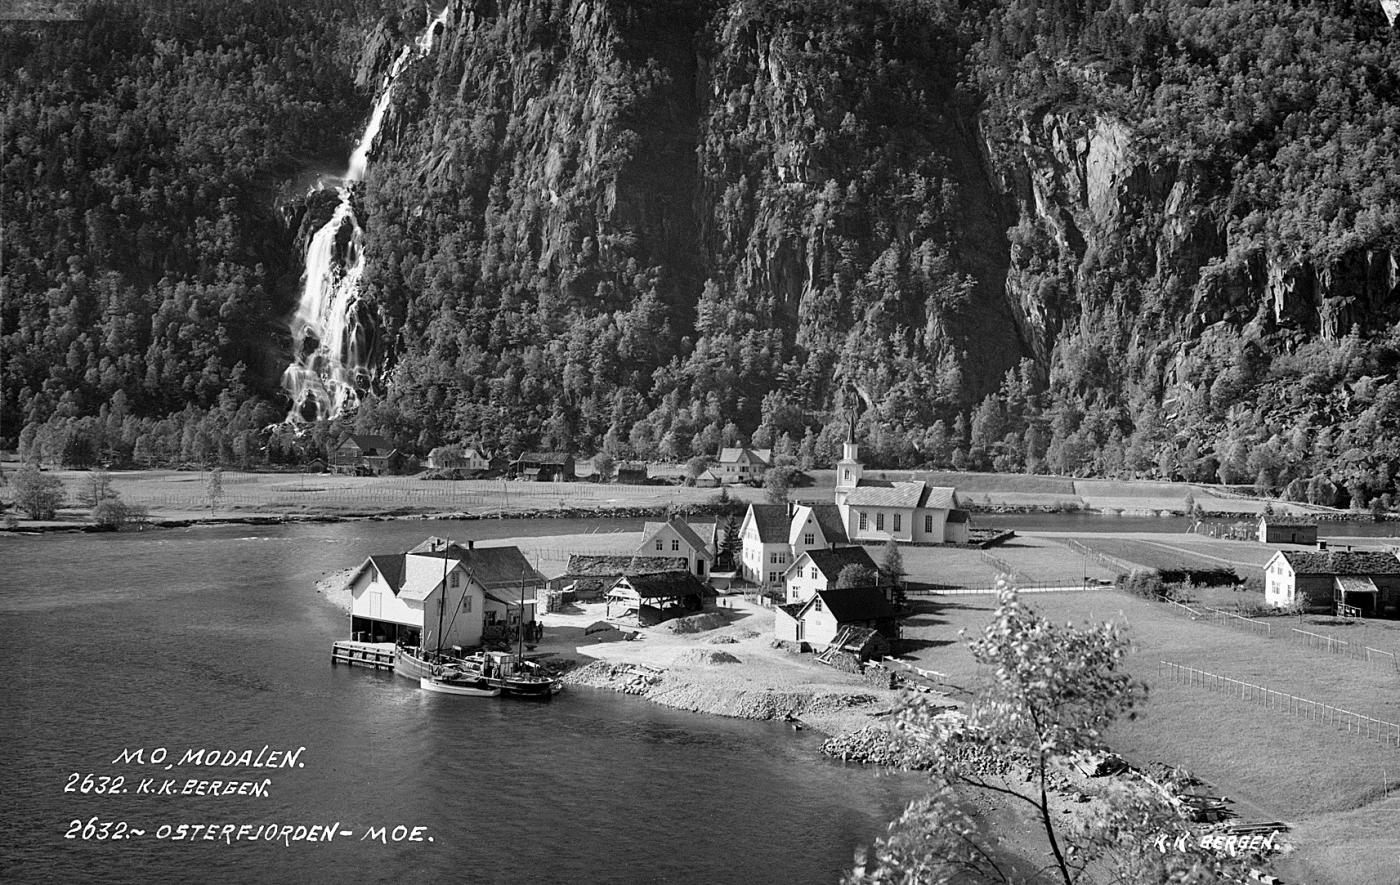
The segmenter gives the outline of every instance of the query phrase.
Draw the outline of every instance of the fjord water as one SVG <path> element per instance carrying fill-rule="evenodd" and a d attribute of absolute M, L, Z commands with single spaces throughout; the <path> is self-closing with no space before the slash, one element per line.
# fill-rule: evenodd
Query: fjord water
<path fill-rule="evenodd" d="M 0 538 L 0 614 L 6 629 L 0 657 L 7 686 L 0 742 L 8 756 L 1 814 L 0 877 L 15 882 L 411 882 L 832 882 L 921 788 L 921 779 L 832 762 L 819 756 L 817 736 L 773 724 L 683 714 L 617 694 L 571 688 L 547 704 L 429 695 L 401 677 L 329 664 L 330 642 L 347 634 L 347 618 L 312 591 L 316 577 L 358 563 L 368 553 L 402 550 L 430 533 L 481 539 L 529 533 L 519 522 L 468 523 L 356 523 L 248 528 L 237 526 L 122 534 Z M 336 823 L 355 834 L 322 844 L 156 841 L 161 824 L 314 825 Z M 150 753 L 164 747 L 175 763 L 187 749 L 275 749 L 303 748 L 298 769 L 151 765 Z M 266 797 L 138 795 L 143 780 L 270 780 Z M 146 830 L 147 835 L 118 842 L 63 838 L 74 822 L 95 818 Z M 124 795 L 64 792 L 74 774 L 126 777 Z M 368 827 L 423 826 L 432 842 L 359 841 Z M 113 764 L 124 750 L 146 749 L 147 764 Z M 579 530 L 559 520 L 548 531 Z"/>

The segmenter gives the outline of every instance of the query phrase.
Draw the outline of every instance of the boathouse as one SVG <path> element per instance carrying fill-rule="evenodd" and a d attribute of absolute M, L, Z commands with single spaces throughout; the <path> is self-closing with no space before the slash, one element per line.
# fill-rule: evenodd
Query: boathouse
<path fill-rule="evenodd" d="M 508 640 L 524 628 L 533 627 L 536 619 L 536 596 L 543 579 L 516 547 L 478 547 L 470 540 L 463 545 L 440 538 L 430 538 L 407 552 L 371 555 L 350 577 L 352 634 L 357 639 L 375 642 L 400 642 L 428 647 L 477 647 L 489 641 Z"/>

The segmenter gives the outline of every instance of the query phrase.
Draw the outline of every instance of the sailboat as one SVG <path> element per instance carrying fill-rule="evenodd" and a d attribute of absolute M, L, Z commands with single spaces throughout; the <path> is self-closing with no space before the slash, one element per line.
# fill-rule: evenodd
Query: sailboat
<path fill-rule="evenodd" d="M 446 658 L 441 651 L 441 638 L 443 630 L 443 619 L 448 587 L 447 577 L 450 545 L 445 545 L 443 551 L 443 570 L 441 591 L 438 595 L 438 628 L 435 635 L 436 649 L 431 659 L 427 659 L 420 644 L 414 663 L 420 667 L 430 667 L 427 673 L 419 677 L 420 688 L 425 691 L 463 696 L 488 697 L 500 696 L 503 688 L 487 680 L 482 669 L 469 660 Z"/>
<path fill-rule="evenodd" d="M 517 648 L 513 653 L 509 651 L 482 651 L 467 656 L 463 661 L 479 671 L 488 684 L 498 688 L 506 695 L 521 697 L 548 698 L 562 689 L 563 683 L 538 662 L 526 659 L 523 654 L 525 624 L 523 620 L 517 626 Z M 522 576 L 521 583 L 521 609 L 524 610 L 524 580 Z"/>

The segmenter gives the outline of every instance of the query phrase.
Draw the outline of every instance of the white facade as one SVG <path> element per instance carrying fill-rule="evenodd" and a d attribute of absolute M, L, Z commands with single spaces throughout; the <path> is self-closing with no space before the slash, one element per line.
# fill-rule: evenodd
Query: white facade
<path fill-rule="evenodd" d="M 398 594 L 372 561 L 360 570 L 351 582 L 352 617 L 402 626 L 418 632 L 424 648 L 478 646 L 481 642 L 485 599 L 484 589 L 469 580 L 461 563 L 449 561 L 444 595 L 443 561 L 441 557 L 406 556 L 404 562 L 404 580 Z M 441 631 L 439 635 L 439 613 L 441 603 Z"/>
<path fill-rule="evenodd" d="M 794 562 L 784 577 L 785 599 L 788 604 L 805 601 L 821 591 L 828 589 L 829 584 L 836 578 L 828 578 L 813 562 L 809 554 L 803 553 Z"/>
<path fill-rule="evenodd" d="M 683 528 L 672 522 L 662 523 L 648 523 L 645 527 L 643 540 L 636 553 L 641 556 L 685 557 L 687 565 L 687 570 L 703 580 L 707 578 L 714 558 L 713 542 L 715 530 L 714 526 L 708 526 L 709 539 L 705 537 L 692 526 L 687 525 Z"/>
<path fill-rule="evenodd" d="M 774 588 L 782 586 L 783 574 L 791 563 L 791 552 L 785 534 L 765 539 L 762 535 L 754 507 L 768 505 L 751 505 L 740 528 L 741 550 L 739 567 L 743 580 L 767 588 Z"/>

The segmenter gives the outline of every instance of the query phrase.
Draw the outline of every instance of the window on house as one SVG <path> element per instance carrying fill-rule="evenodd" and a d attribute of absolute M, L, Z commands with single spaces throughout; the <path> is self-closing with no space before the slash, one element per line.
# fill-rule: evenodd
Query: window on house
<path fill-rule="evenodd" d="M 770 563 L 774 564 L 778 563 L 778 555 L 775 551 L 774 553 L 770 553 Z"/>
<path fill-rule="evenodd" d="M 863 531 L 868 529 L 868 521 L 867 514 L 863 512 L 859 512 L 859 529 Z"/>
<path fill-rule="evenodd" d="M 810 578 L 814 580 L 818 578 L 818 570 L 816 566 L 812 566 L 810 570 Z"/>
<path fill-rule="evenodd" d="M 897 532 L 901 530 L 901 524 L 902 514 L 893 514 L 893 531 Z"/>
<path fill-rule="evenodd" d="M 779 572 L 770 572 L 768 578 L 768 583 L 776 583 L 779 579 Z"/>
<path fill-rule="evenodd" d="M 449 585 L 452 588 L 457 588 L 460 584 L 460 575 L 454 571 L 450 576 Z"/>
<path fill-rule="evenodd" d="M 879 512 L 876 516 L 876 529 L 881 531 L 884 530 L 884 518 L 885 514 Z"/>
<path fill-rule="evenodd" d="M 663 550 L 663 542 L 660 538 L 655 541 L 655 550 L 659 551 Z"/>
<path fill-rule="evenodd" d="M 462 596 L 462 611 L 467 612 L 472 611 L 472 596 L 468 594 Z"/>
<path fill-rule="evenodd" d="M 804 536 L 804 544 L 808 546 L 812 546 L 815 542 L 815 538 L 814 533 L 805 533 Z"/>
<path fill-rule="evenodd" d="M 924 532 L 930 534 L 933 532 L 933 519 L 932 515 L 925 515 L 924 520 Z"/>
<path fill-rule="evenodd" d="M 679 550 L 679 542 L 680 541 L 673 539 L 671 543 L 671 549 L 673 552 Z"/>
<path fill-rule="evenodd" d="M 815 598 L 814 606 L 814 610 L 818 611 L 822 611 L 822 601 L 819 596 Z"/>

